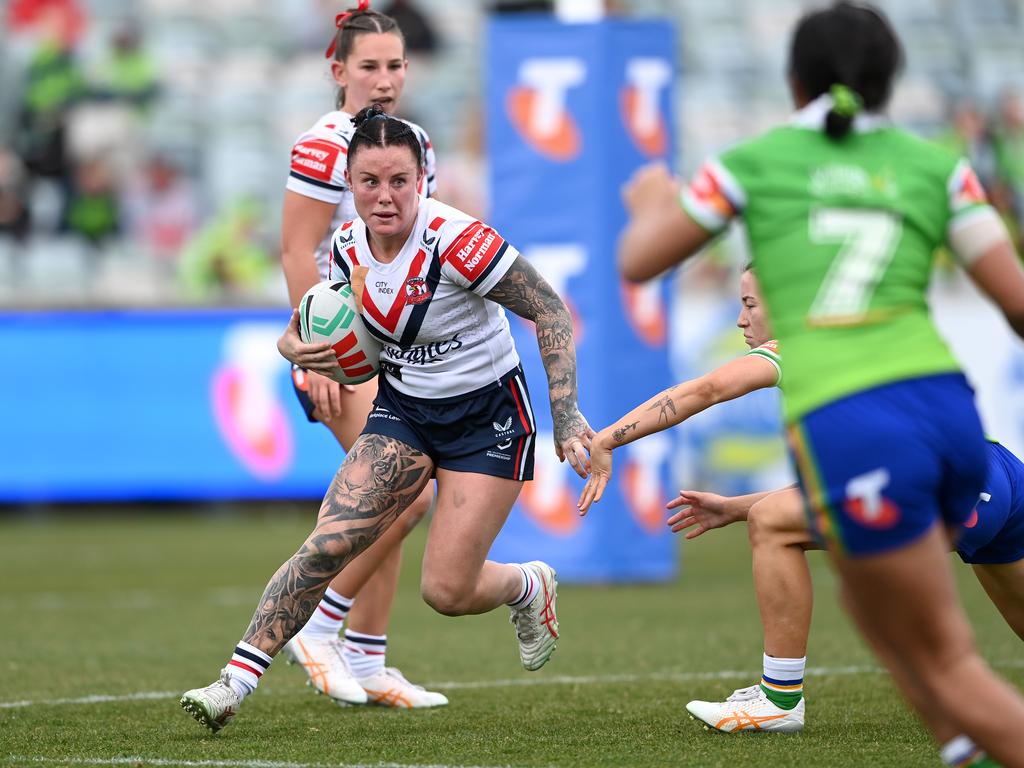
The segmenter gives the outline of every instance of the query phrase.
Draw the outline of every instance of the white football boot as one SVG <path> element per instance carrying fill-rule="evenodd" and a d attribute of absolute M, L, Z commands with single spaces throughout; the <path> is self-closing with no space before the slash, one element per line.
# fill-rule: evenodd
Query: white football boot
<path fill-rule="evenodd" d="M 557 587 L 556 572 L 548 565 L 539 560 L 523 564 L 539 581 L 539 589 L 534 599 L 524 607 L 517 609 L 511 608 L 510 622 L 515 626 L 521 661 L 524 668 L 530 671 L 536 671 L 546 663 L 556 648 L 556 642 L 559 636 L 556 609 L 556 597 Z"/>
<path fill-rule="evenodd" d="M 339 636 L 328 637 L 306 636 L 300 632 L 285 645 L 282 650 L 289 664 L 300 664 L 308 676 L 307 685 L 312 687 L 319 693 L 327 696 L 342 705 L 357 705 L 366 704 L 368 700 L 367 693 L 351 673 L 343 657 L 343 642 Z"/>
<path fill-rule="evenodd" d="M 768 699 L 759 684 L 744 688 L 738 689 L 723 702 L 691 701 L 685 706 L 691 717 L 700 720 L 709 727 L 722 732 L 732 733 L 741 731 L 791 733 L 802 731 L 805 717 L 805 703 L 803 697 L 792 710 L 782 709 Z"/>
<path fill-rule="evenodd" d="M 220 678 L 209 686 L 190 690 L 184 693 L 179 702 L 181 707 L 200 723 L 215 733 L 227 725 L 235 716 L 239 709 L 241 700 L 237 693 L 229 686 L 230 671 L 226 668 L 221 671 Z"/>
<path fill-rule="evenodd" d="M 447 697 L 440 693 L 429 691 L 408 681 L 396 667 L 386 667 L 379 672 L 367 677 L 358 679 L 358 683 L 365 692 L 368 704 L 399 708 L 423 708 L 444 706 L 449 703 Z"/>

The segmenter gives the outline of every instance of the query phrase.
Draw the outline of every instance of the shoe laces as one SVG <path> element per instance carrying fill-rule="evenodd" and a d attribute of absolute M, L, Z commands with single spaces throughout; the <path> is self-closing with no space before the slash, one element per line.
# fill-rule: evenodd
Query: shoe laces
<path fill-rule="evenodd" d="M 762 692 L 759 683 L 748 687 L 735 690 L 727 699 L 728 702 L 744 701 L 748 701 L 759 698 Z"/>
<path fill-rule="evenodd" d="M 349 669 L 344 657 L 344 643 L 340 636 L 333 636 L 323 641 L 326 646 L 330 649 L 345 666 L 346 669 Z"/>
<path fill-rule="evenodd" d="M 540 582 L 538 593 L 530 603 L 519 609 L 511 608 L 510 623 L 515 624 L 518 640 L 529 644 L 538 641 L 542 635 L 541 626 L 545 627 L 550 634 L 557 638 L 559 634 L 552 628 L 556 619 L 552 603 L 554 596 L 554 592 L 545 589 L 543 578 L 538 575 Z M 534 613 L 534 606 L 541 600 L 545 602 L 535 617 Z"/>
<path fill-rule="evenodd" d="M 226 669 L 221 672 L 220 679 L 203 689 L 212 704 L 221 709 L 236 708 L 239 702 L 239 696 L 230 685 L 231 673 Z"/>
<path fill-rule="evenodd" d="M 384 674 L 398 680 L 399 681 L 407 686 L 418 690 L 425 691 L 423 686 L 411 683 L 401 672 L 397 667 L 384 667 Z"/>

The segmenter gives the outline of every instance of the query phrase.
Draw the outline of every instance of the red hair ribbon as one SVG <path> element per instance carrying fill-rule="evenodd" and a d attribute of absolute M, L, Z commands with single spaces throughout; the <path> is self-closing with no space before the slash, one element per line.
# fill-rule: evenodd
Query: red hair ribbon
<path fill-rule="evenodd" d="M 359 0 L 357 7 L 354 11 L 351 10 L 337 15 L 335 19 L 336 29 L 340 30 L 343 26 L 345 21 L 356 12 L 362 12 L 368 10 L 370 5 L 370 0 Z M 335 33 L 330 44 L 325 53 L 325 58 L 332 58 L 336 49 L 337 33 Z"/>

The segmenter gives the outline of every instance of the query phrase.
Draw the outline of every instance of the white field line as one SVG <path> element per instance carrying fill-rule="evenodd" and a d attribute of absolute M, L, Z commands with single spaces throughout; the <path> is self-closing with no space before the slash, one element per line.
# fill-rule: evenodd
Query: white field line
<path fill-rule="evenodd" d="M 712 680 L 752 679 L 758 676 L 755 669 L 731 670 L 680 672 L 667 671 L 638 674 L 628 674 L 589 676 L 561 676 L 528 677 L 475 681 L 455 681 L 429 682 L 424 684 L 428 689 L 461 690 L 529 686 L 626 684 L 655 681 L 685 683 Z M 73 698 L 4 701 L 0 703 L 0 710 L 44 706 L 67 705 L 86 705 L 125 701 L 177 699 L 182 693 L 171 691 L 152 691 L 111 695 L 97 694 Z M 873 665 L 850 665 L 830 667 L 808 667 L 804 677 L 827 677 L 881 674 L 886 672 L 883 668 Z M 994 668 L 1017 669 L 1024 667 L 1024 660 L 1008 660 L 990 663 Z"/>
<path fill-rule="evenodd" d="M 684 683 L 705 680 L 719 680 L 740 679 L 757 676 L 755 670 L 720 670 L 703 672 L 662 672 L 592 676 L 565 676 L 528 677 L 475 681 L 450 681 L 425 683 L 428 689 L 457 690 L 546 685 L 581 685 L 624 684 L 655 681 L 664 681 Z M 0 702 L 0 709 L 10 709 L 49 705 L 85 705 L 112 702 L 177 698 L 181 692 L 165 691 L 155 691 L 115 695 L 90 695 L 85 697 Z M 868 665 L 854 666 L 810 668 L 805 673 L 809 676 L 839 676 L 881 673 L 881 668 Z"/>
<path fill-rule="evenodd" d="M 55 758 L 14 755 L 7 755 L 2 760 L 7 765 L 45 764 L 99 766 L 183 766 L 187 768 L 500 768 L 495 766 L 456 766 L 441 764 L 410 764 L 386 762 L 368 764 L 316 763 L 308 763 L 256 760 L 251 761 L 235 760 L 178 760 L 166 758 L 149 758 L 140 756 L 128 757 L 96 758 L 77 757 Z"/>

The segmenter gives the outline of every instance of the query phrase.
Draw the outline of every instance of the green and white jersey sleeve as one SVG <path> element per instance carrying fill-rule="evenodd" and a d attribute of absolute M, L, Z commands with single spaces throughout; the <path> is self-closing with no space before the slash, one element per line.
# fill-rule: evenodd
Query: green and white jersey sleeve
<path fill-rule="evenodd" d="M 773 364 L 777 372 L 775 386 L 781 386 L 783 374 L 781 358 L 778 351 L 778 340 L 770 340 L 761 345 L 750 350 L 746 354 L 749 356 L 757 356 L 766 359 Z"/>
<path fill-rule="evenodd" d="M 723 231 L 734 217 L 742 215 L 745 205 L 745 196 L 736 178 L 717 160 L 709 160 L 698 172 L 688 185 L 684 186 L 681 193 L 681 202 L 684 209 L 693 220 L 706 230 L 716 234 Z"/>

